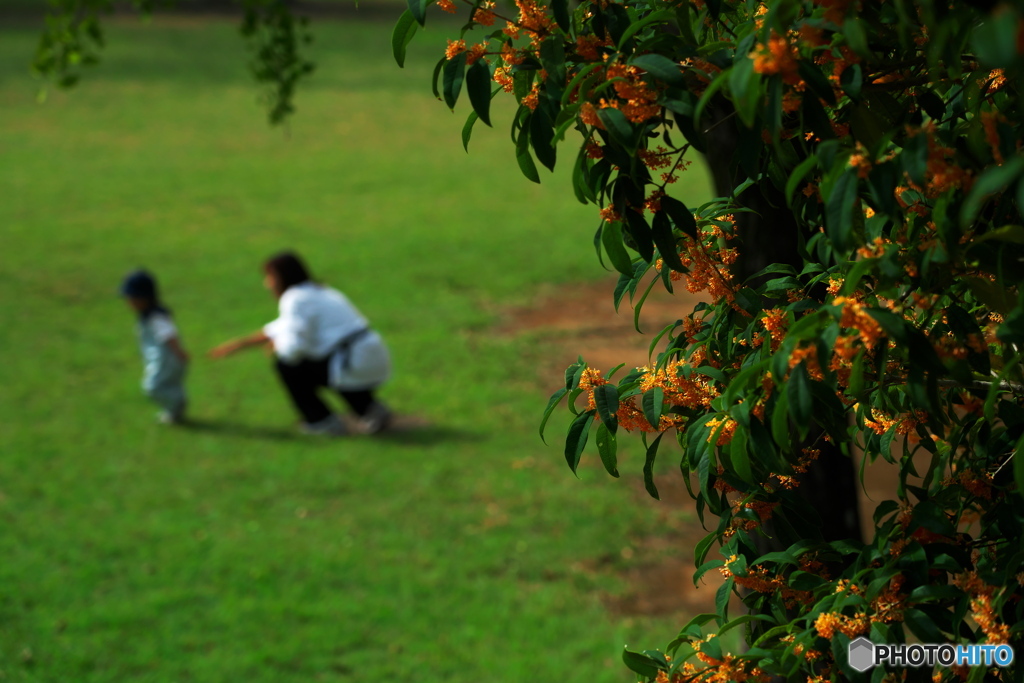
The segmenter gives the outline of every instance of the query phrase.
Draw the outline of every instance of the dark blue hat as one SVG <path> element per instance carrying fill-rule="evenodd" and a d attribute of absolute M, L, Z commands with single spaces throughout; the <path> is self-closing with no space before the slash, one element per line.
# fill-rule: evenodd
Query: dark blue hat
<path fill-rule="evenodd" d="M 133 272 L 126 276 L 121 285 L 120 291 L 123 296 L 155 301 L 157 297 L 156 283 L 154 279 L 147 271 L 141 269 Z"/>

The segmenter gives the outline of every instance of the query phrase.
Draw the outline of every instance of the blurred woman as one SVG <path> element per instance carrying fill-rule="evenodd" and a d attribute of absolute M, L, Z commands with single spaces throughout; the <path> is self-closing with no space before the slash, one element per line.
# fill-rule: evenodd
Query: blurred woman
<path fill-rule="evenodd" d="M 294 405 L 303 418 L 300 430 L 309 434 L 341 435 L 346 433 L 345 423 L 327 407 L 318 394 L 321 387 L 336 390 L 355 414 L 354 432 L 374 435 L 389 426 L 391 416 L 389 409 L 375 397 L 375 392 L 390 376 L 389 353 L 380 335 L 370 328 L 367 320 L 341 292 L 313 280 L 299 256 L 293 252 L 282 252 L 270 258 L 263 266 L 265 287 L 278 299 L 279 317 L 255 333 L 220 344 L 208 353 L 212 358 L 224 358 L 246 348 L 270 345 L 276 358 L 275 368 Z"/>

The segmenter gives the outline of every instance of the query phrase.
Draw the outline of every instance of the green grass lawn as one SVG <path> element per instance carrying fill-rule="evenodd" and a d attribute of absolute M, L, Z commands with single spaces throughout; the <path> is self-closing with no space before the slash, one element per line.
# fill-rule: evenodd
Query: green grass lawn
<path fill-rule="evenodd" d="M 557 444 L 566 420 L 553 420 L 549 447 L 535 432 L 547 389 L 534 380 L 544 346 L 490 333 L 494 307 L 527 301 L 539 285 L 602 277 L 591 246 L 597 211 L 574 202 L 566 173 L 548 174 L 539 187 L 520 177 L 507 135 L 510 110 L 498 110 L 495 131 L 479 128 L 467 156 L 458 139 L 467 105 L 454 116 L 429 95 L 430 70 L 445 36 L 438 29 L 417 38 L 404 71 L 390 60 L 389 26 L 351 21 L 316 25 L 318 73 L 298 94 L 298 114 L 285 130 L 268 128 L 233 24 L 177 18 L 146 23 L 121 19 L 111 24 L 105 61 L 76 89 L 36 104 L 36 83 L 26 74 L 35 34 L 30 26 L 0 30 L 0 320 L 0 616 L 0 680 L 49 682 L 148 681 L 629 681 L 618 655 L 622 646 L 659 646 L 672 637 L 679 619 L 643 619 L 609 614 L 599 596 L 625 590 L 614 570 L 629 561 L 617 558 L 598 573 L 587 568 L 665 529 L 656 503 L 639 494 L 640 444 L 625 444 L 622 467 L 632 481 L 609 479 L 590 454 L 578 480 L 566 468 Z M 396 374 L 382 395 L 399 412 L 427 426 L 378 439 L 314 440 L 292 434 L 295 418 L 261 353 L 215 363 L 202 357 L 205 349 L 274 318 L 276 305 L 261 287 L 259 263 L 284 246 L 305 253 L 316 274 L 345 291 L 388 338 Z M 130 312 L 115 292 L 122 274 L 141 264 L 156 272 L 194 360 L 189 383 L 196 427 L 160 428 L 137 386 L 141 371 Z"/>

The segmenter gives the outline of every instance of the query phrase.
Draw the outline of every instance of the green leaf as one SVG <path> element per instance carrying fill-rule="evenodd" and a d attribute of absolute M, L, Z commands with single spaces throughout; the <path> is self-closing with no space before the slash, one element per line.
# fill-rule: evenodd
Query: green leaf
<path fill-rule="evenodd" d="M 632 260 L 623 243 L 622 237 L 621 222 L 605 223 L 602 232 L 601 241 L 612 265 L 623 275 L 632 276 L 633 272 Z"/>
<path fill-rule="evenodd" d="M 842 32 L 850 48 L 861 57 L 866 60 L 871 60 L 873 56 L 869 48 L 863 21 L 855 16 L 848 17 L 842 27 Z"/>
<path fill-rule="evenodd" d="M 748 448 L 748 435 L 746 430 L 741 427 L 737 427 L 729 446 L 729 455 L 732 466 L 738 477 L 743 481 L 749 483 L 755 483 L 754 477 L 752 472 Z"/>
<path fill-rule="evenodd" d="M 926 185 L 925 178 L 927 172 L 928 148 L 928 137 L 923 134 L 918 134 L 907 139 L 899 156 L 901 162 L 905 171 L 913 182 L 921 186 Z"/>
<path fill-rule="evenodd" d="M 697 239 L 697 224 L 693 214 L 689 208 L 681 201 L 668 195 L 661 198 L 661 206 L 671 219 L 677 229 L 694 239 Z M 684 272 L 685 268 L 679 271 Z"/>
<path fill-rule="evenodd" d="M 668 669 L 662 663 L 646 654 L 624 649 L 622 657 L 623 661 L 628 668 L 638 674 L 647 678 L 656 678 L 659 672 Z"/>
<path fill-rule="evenodd" d="M 601 121 L 614 142 L 631 152 L 635 151 L 635 144 L 633 140 L 634 129 L 621 110 L 610 107 L 597 109 L 597 116 Z"/>
<path fill-rule="evenodd" d="M 462 130 L 462 140 L 465 151 L 468 153 L 468 145 L 471 138 L 473 128 L 479 117 L 475 111 L 469 114 Z"/>
<path fill-rule="evenodd" d="M 394 58 L 400 68 L 404 68 L 404 64 L 406 55 L 406 48 L 411 41 L 417 30 L 417 26 L 416 19 L 409 10 L 405 10 L 399 19 L 394 28 L 392 35 L 392 46 Z"/>
<path fill-rule="evenodd" d="M 850 168 L 843 172 L 833 187 L 827 201 L 826 214 L 826 226 L 829 238 L 838 250 L 845 251 L 851 247 L 851 235 L 853 228 L 853 212 L 857 201 L 858 185 L 858 178 L 856 174 L 856 169 Z"/>
<path fill-rule="evenodd" d="M 586 411 L 579 414 L 570 426 L 565 443 L 565 458 L 572 472 L 576 473 L 582 453 L 589 438 L 590 427 L 594 420 L 594 411 Z"/>
<path fill-rule="evenodd" d="M 911 632 L 923 642 L 930 643 L 939 643 L 946 642 L 947 639 L 937 627 L 932 619 L 923 612 L 919 610 L 907 607 L 904 611 L 904 622 L 909 628 Z"/>
<path fill-rule="evenodd" d="M 553 144 L 554 134 L 551 121 L 544 108 L 538 107 L 529 118 L 530 124 L 530 141 L 537 159 L 548 169 L 553 171 L 556 163 L 556 150 Z"/>
<path fill-rule="evenodd" d="M 486 125 L 491 126 L 489 115 L 490 106 L 492 95 L 490 70 L 483 59 L 477 61 L 471 66 L 466 74 L 466 81 L 467 91 L 474 111 Z"/>
<path fill-rule="evenodd" d="M 793 202 L 793 198 L 797 189 L 804 179 L 817 165 L 817 159 L 816 155 L 811 155 L 797 166 L 790 175 L 785 188 L 785 194 L 788 206 L 792 208 Z"/>
<path fill-rule="evenodd" d="M 669 219 L 663 211 L 658 211 L 654 216 L 652 223 L 652 238 L 666 266 L 677 272 L 687 272 L 679 256 L 677 242 Z"/>
<path fill-rule="evenodd" d="M 631 38 L 644 29 L 656 23 L 664 23 L 675 18 L 675 12 L 668 10 L 661 10 L 652 12 L 642 19 L 633 23 L 625 30 L 620 38 L 617 42 L 617 48 L 620 52 L 624 52 L 626 45 Z"/>
<path fill-rule="evenodd" d="M 846 94 L 854 101 L 859 101 L 863 84 L 863 70 L 860 64 L 853 64 L 846 67 L 840 75 L 840 84 Z"/>
<path fill-rule="evenodd" d="M 596 436 L 596 443 L 602 463 L 608 473 L 614 477 L 619 477 L 619 473 L 617 469 L 617 440 L 616 434 L 609 430 L 605 423 L 598 424 Z"/>
<path fill-rule="evenodd" d="M 619 399 L 618 390 L 615 385 L 610 383 L 594 387 L 594 398 L 598 413 L 601 419 L 613 433 L 617 427 L 617 419 L 616 415 L 619 405 Z"/>
<path fill-rule="evenodd" d="M 984 62 L 987 68 L 1001 68 L 1013 65 L 1017 58 L 1017 50 L 1018 30 L 1016 21 L 992 11 L 975 30 L 972 37 L 972 45 L 979 59 Z M 1011 12 L 1010 17 L 1014 16 Z"/>
<path fill-rule="evenodd" d="M 819 67 L 810 62 L 801 60 L 798 64 L 798 70 L 800 75 L 804 80 L 813 94 L 830 106 L 834 106 L 836 102 L 834 92 L 831 84 Z"/>
<path fill-rule="evenodd" d="M 664 433 L 661 433 L 647 449 L 643 471 L 645 488 L 650 496 L 656 499 L 660 500 L 659 494 L 654 482 L 653 473 L 653 468 L 659 446 Z"/>
<path fill-rule="evenodd" d="M 634 57 L 629 63 L 646 71 L 657 79 L 672 86 L 686 88 L 686 83 L 682 73 L 682 69 L 680 65 L 663 55 L 655 53 L 650 53 Z M 667 10 L 659 14 L 671 15 Z"/>
<path fill-rule="evenodd" d="M 960 223 L 963 228 L 970 228 L 985 202 L 990 196 L 1007 188 L 1011 183 L 1016 182 L 1024 170 L 1024 157 L 1016 156 L 1001 166 L 989 167 L 978 179 L 965 200 L 960 213 Z"/>
<path fill-rule="evenodd" d="M 408 0 L 408 10 L 416 21 L 422 26 L 425 26 L 426 8 L 429 4 L 428 0 Z"/>
<path fill-rule="evenodd" d="M 568 392 L 568 388 L 562 387 L 551 396 L 543 414 L 539 429 L 539 434 L 542 440 L 546 443 L 544 436 L 544 430 L 547 423 L 555 408 L 561 401 Z"/>
<path fill-rule="evenodd" d="M 442 90 L 445 102 L 450 109 L 454 109 L 456 103 L 461 90 L 464 78 L 467 54 L 462 52 L 447 62 L 443 69 L 443 81 Z"/>
<path fill-rule="evenodd" d="M 658 428 L 664 405 L 664 391 L 662 387 L 657 386 L 644 393 L 641 402 L 644 415 L 650 425 L 656 429 Z"/>
<path fill-rule="evenodd" d="M 755 621 L 764 621 L 773 624 L 777 624 L 777 620 L 766 614 L 746 614 L 738 617 L 730 621 L 721 627 L 717 632 L 719 636 L 736 627 Z"/>
<path fill-rule="evenodd" d="M 715 605 L 717 611 L 721 619 L 727 618 L 728 609 L 728 605 L 732 592 L 732 590 L 735 580 L 732 576 L 727 581 L 720 586 L 716 592 Z"/>
<path fill-rule="evenodd" d="M 551 9 L 557 24 L 567 35 L 572 30 L 572 24 L 568 8 L 568 0 L 551 0 Z"/>
<path fill-rule="evenodd" d="M 808 432 L 813 415 L 813 399 L 811 391 L 810 381 L 803 363 L 793 368 L 787 387 L 787 397 L 794 421 L 803 438 Z"/>
<path fill-rule="evenodd" d="M 717 531 L 709 534 L 705 537 L 696 545 L 694 550 L 695 554 L 695 566 L 699 566 L 703 564 L 708 553 L 713 543 L 718 539 L 719 535 Z"/>
<path fill-rule="evenodd" d="M 517 161 L 522 172 L 526 178 L 536 183 L 540 184 L 540 177 L 535 164 L 529 152 L 525 150 L 521 152 L 517 152 Z"/>
<path fill-rule="evenodd" d="M 756 116 L 760 107 L 761 101 L 760 75 L 753 71 L 753 61 L 749 57 L 738 54 L 733 66 L 729 71 L 729 86 L 732 93 L 737 112 L 746 129 L 753 128 Z"/>
<path fill-rule="evenodd" d="M 636 244 L 635 249 L 645 261 L 650 262 L 653 260 L 654 248 L 653 237 L 651 229 L 643 215 L 637 211 L 633 210 L 627 208 L 624 212 L 625 226 L 629 234 L 633 239 Z"/>

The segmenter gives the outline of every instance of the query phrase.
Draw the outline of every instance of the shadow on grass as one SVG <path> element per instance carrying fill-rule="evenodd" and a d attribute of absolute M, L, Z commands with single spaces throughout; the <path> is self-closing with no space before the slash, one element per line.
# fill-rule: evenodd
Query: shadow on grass
<path fill-rule="evenodd" d="M 478 436 L 472 433 L 460 431 L 449 427 L 435 425 L 415 416 L 397 416 L 389 429 L 372 437 L 355 436 L 346 438 L 370 438 L 401 446 L 425 446 L 449 442 L 462 442 L 478 440 Z M 249 439 L 275 441 L 300 441 L 317 440 L 323 438 L 300 434 L 295 428 L 283 426 L 266 426 L 219 420 L 193 419 L 179 426 L 182 430 L 239 437 Z"/>
<path fill-rule="evenodd" d="M 311 438 L 300 434 L 295 430 L 285 427 L 265 426 L 219 420 L 190 419 L 179 427 L 187 431 L 236 436 L 259 440 L 292 441 Z"/>

